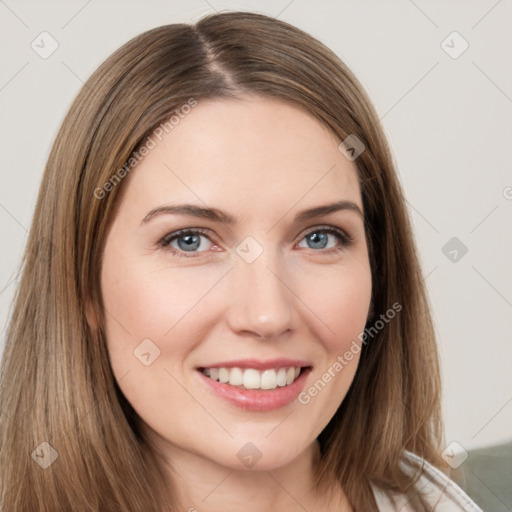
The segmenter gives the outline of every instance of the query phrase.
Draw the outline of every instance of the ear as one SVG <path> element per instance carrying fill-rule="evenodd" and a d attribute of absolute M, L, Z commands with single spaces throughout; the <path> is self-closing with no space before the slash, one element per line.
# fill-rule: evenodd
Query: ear
<path fill-rule="evenodd" d="M 85 306 L 85 313 L 87 322 L 92 331 L 96 331 L 99 326 L 99 322 L 97 313 L 93 302 L 91 299 L 87 299 Z"/>

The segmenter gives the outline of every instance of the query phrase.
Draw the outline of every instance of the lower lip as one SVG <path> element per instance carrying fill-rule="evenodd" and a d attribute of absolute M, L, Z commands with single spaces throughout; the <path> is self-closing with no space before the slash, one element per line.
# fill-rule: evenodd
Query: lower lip
<path fill-rule="evenodd" d="M 198 369 L 198 373 L 207 386 L 217 395 L 243 410 L 260 412 L 278 409 L 287 405 L 296 399 L 304 387 L 306 379 L 312 368 L 308 368 L 303 370 L 297 379 L 290 385 L 269 390 L 246 390 L 213 380 L 205 375 Z"/>

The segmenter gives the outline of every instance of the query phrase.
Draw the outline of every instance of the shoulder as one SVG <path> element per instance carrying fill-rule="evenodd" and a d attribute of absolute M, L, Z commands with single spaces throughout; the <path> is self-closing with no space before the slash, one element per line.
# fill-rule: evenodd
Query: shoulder
<path fill-rule="evenodd" d="M 372 486 L 378 507 L 378 512 L 415 512 L 421 502 L 420 510 L 427 512 L 483 512 L 456 483 L 449 479 L 444 473 L 416 455 L 406 451 L 402 468 L 411 475 L 419 473 L 419 477 L 415 483 L 414 488 L 407 494 L 387 493 L 376 487 Z"/>

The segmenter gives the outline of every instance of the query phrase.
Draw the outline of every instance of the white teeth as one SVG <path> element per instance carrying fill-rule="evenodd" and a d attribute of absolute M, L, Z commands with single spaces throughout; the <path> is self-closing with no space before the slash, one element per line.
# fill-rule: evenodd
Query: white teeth
<path fill-rule="evenodd" d="M 253 369 L 246 369 L 243 373 L 243 384 L 244 388 L 249 389 L 256 389 L 260 388 L 260 374 L 257 370 Z"/>
<path fill-rule="evenodd" d="M 230 382 L 229 381 L 229 370 L 226 368 L 219 368 L 219 382 L 224 383 Z"/>
<path fill-rule="evenodd" d="M 243 384 L 243 373 L 241 369 L 239 368 L 232 368 L 230 372 L 229 383 L 229 384 L 234 386 L 238 386 Z"/>
<path fill-rule="evenodd" d="M 263 389 L 275 389 L 277 386 L 277 375 L 275 370 L 273 369 L 268 369 L 270 370 L 265 370 L 261 375 L 261 382 L 260 387 Z"/>
<path fill-rule="evenodd" d="M 269 390 L 290 385 L 300 375 L 301 367 L 295 367 L 272 369 L 261 371 L 254 369 L 228 368 L 222 367 L 220 368 L 206 368 L 201 371 L 214 380 L 234 386 L 242 386 L 246 389 L 264 389 Z"/>
<path fill-rule="evenodd" d="M 281 387 L 285 386 L 286 384 L 286 369 L 284 368 L 280 368 L 277 374 L 277 385 Z"/>

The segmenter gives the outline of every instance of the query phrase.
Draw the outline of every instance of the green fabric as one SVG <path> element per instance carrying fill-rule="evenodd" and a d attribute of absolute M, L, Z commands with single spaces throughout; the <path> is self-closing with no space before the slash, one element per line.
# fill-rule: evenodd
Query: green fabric
<path fill-rule="evenodd" d="M 512 512 L 512 441 L 506 444 L 469 451 L 468 459 L 463 463 L 457 472 L 450 475 L 469 496 L 486 512 Z"/>

